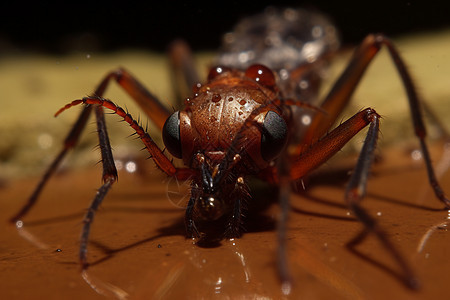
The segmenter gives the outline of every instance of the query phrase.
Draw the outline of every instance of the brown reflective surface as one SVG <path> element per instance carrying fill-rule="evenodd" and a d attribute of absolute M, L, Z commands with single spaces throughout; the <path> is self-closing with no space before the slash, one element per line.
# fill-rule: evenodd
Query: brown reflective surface
<path fill-rule="evenodd" d="M 94 221 L 88 252 L 90 265 L 84 280 L 78 265 L 78 241 L 84 212 L 100 183 L 101 169 L 63 173 L 51 180 L 37 205 L 24 220 L 24 226 L 19 231 L 5 220 L 14 214 L 35 186 L 37 179 L 23 180 L 8 183 L 0 189 L 0 220 L 2 227 L 0 238 L 0 287 L 3 299 L 102 299 L 94 288 L 110 297 L 125 296 L 134 299 L 162 298 L 167 299 L 183 298 L 252 299 L 260 298 L 269 299 L 282 297 L 275 261 L 277 204 L 259 213 L 250 213 L 245 226 L 247 233 L 235 241 L 221 240 L 207 247 L 197 246 L 184 236 L 183 211 L 177 203 L 182 202 L 176 186 L 168 179 L 161 177 L 150 161 L 138 162 L 138 172 L 132 173 L 121 171 L 119 181 L 107 197 Z M 349 215 L 343 200 L 343 189 L 352 160 L 326 166 L 309 181 L 305 182 L 308 194 L 292 195 L 288 240 L 289 264 L 295 284 L 288 299 L 379 299 L 386 297 L 393 299 L 433 299 L 445 297 L 448 277 L 450 241 L 448 213 L 434 197 L 428 185 L 422 162 L 413 161 L 409 152 L 400 147 L 396 149 L 382 149 L 383 159 L 375 168 L 369 182 L 368 193 L 363 205 L 379 222 L 416 272 L 421 284 L 420 291 L 408 291 L 397 276 L 399 268 L 379 242 L 371 235 L 352 252 L 345 245 L 360 232 L 363 226 Z M 442 185 L 449 195 L 450 173 L 446 172 L 441 179 Z M 432 149 L 436 164 L 442 156 L 442 145 L 437 145 Z M 264 196 L 255 188 L 253 201 L 264 201 Z"/>

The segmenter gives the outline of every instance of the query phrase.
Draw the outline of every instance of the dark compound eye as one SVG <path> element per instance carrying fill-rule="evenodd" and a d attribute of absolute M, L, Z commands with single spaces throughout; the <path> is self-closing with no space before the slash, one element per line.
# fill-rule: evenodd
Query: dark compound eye
<path fill-rule="evenodd" d="M 163 137 L 163 141 L 166 147 L 172 155 L 178 158 L 182 158 L 182 148 L 180 134 L 180 122 L 179 111 L 172 114 L 166 121 L 163 127 L 162 133 Z"/>
<path fill-rule="evenodd" d="M 269 111 L 266 116 L 263 122 L 261 138 L 261 155 L 265 161 L 270 161 L 276 157 L 281 151 L 285 145 L 287 138 L 287 126 L 283 118 L 279 115 L 273 111 Z"/>
<path fill-rule="evenodd" d="M 272 71 L 267 67 L 263 65 L 256 64 L 251 66 L 246 70 L 245 75 L 246 76 L 253 79 L 257 82 L 264 86 L 271 87 L 275 86 L 276 82 L 275 81 L 275 77 Z"/>

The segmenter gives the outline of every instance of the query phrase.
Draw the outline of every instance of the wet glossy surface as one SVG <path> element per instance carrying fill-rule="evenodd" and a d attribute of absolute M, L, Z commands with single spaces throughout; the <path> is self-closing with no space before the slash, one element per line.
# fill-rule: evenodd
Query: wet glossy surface
<path fill-rule="evenodd" d="M 344 245 L 360 232 L 362 226 L 349 215 L 343 203 L 343 187 L 348 168 L 334 168 L 332 164 L 321 169 L 325 173 L 306 182 L 308 195 L 292 195 L 292 210 L 288 233 L 290 266 L 294 280 L 291 299 L 378 299 L 385 297 L 396 299 L 433 299 L 445 297 L 448 279 L 450 234 L 447 230 L 448 214 L 430 192 L 421 162 L 413 161 L 409 152 L 401 148 L 392 151 L 383 148 L 383 162 L 378 164 L 369 182 L 368 197 L 363 204 L 388 233 L 395 244 L 407 258 L 420 280 L 422 287 L 417 293 L 406 289 L 394 274 L 399 268 L 372 235 L 356 248 L 361 255 L 350 252 Z M 151 296 L 165 299 L 186 298 L 281 298 L 281 291 L 275 265 L 276 237 L 275 233 L 277 205 L 261 213 L 250 215 L 246 222 L 247 233 L 240 239 L 232 241 L 224 240 L 210 247 L 200 247 L 184 237 L 183 212 L 174 186 L 167 187 L 168 180 L 160 176 L 150 161 L 137 163 L 138 170 L 132 174 L 121 170 L 119 182 L 113 188 L 96 216 L 88 250 L 88 259 L 92 264 L 86 275 L 93 285 L 112 296 L 112 290 L 119 294 L 119 288 L 132 299 L 147 299 Z M 21 236 L 14 226 L 6 224 L 6 220 L 19 208 L 36 183 L 35 179 L 12 182 L 0 189 L 0 221 L 2 225 L 0 240 L 0 288 L 5 299 L 103 299 L 81 277 L 77 259 L 82 216 L 100 182 L 100 168 L 94 168 L 87 171 L 60 174 L 49 183 L 38 204 L 25 219 L 23 229 L 40 242 L 29 242 Z M 442 185 L 449 195 L 450 175 L 448 170 L 441 179 Z M 435 147 L 433 155 L 437 164 L 442 151 L 440 147 Z M 254 190 L 254 201 L 263 200 Z M 105 288 L 106 283 L 114 285 L 117 289 Z"/>

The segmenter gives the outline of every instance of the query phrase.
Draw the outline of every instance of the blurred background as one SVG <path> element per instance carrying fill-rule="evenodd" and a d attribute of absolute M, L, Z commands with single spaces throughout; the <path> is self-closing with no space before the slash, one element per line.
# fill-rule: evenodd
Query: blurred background
<path fill-rule="evenodd" d="M 208 65 L 221 42 L 222 35 L 231 30 L 239 19 L 260 12 L 274 2 L 266 1 L 230 1 L 199 3 L 164 1 L 76 1 L 69 2 L 43 1 L 31 2 L 3 1 L 0 5 L 0 152 L 0 179 L 6 181 L 13 178 L 40 174 L 59 150 L 66 134 L 77 115 L 77 107 L 55 119 L 52 114 L 66 103 L 89 94 L 107 72 L 121 66 L 126 67 L 164 102 L 171 103 L 173 96 L 165 51 L 170 42 L 178 38 L 186 40 L 196 54 L 202 72 L 206 72 Z M 450 19 L 448 15 L 450 3 L 439 1 L 276 1 L 277 6 L 305 7 L 325 13 L 337 25 L 345 45 L 356 46 L 368 33 L 381 32 L 393 38 L 411 69 L 422 94 L 432 105 L 444 121 L 448 122 L 450 90 L 448 86 L 450 67 Z M 406 100 L 392 100 L 404 95 L 395 70 L 385 53 L 380 53 L 355 96 L 362 101 L 353 103 L 351 110 L 355 112 L 364 106 L 373 106 L 384 116 L 383 139 L 397 138 L 400 132 L 404 136 L 404 128 L 411 132 L 410 124 L 403 125 L 408 118 Z M 115 154 L 119 156 L 142 155 L 140 142 L 125 137 L 132 132 L 113 118 L 109 118 Z M 99 160 L 98 154 L 93 154 L 96 143 L 95 126 L 90 124 L 75 153 L 64 162 L 72 165 L 93 165 Z M 112 84 L 106 96 L 121 105 L 126 106 L 135 117 L 141 115 L 128 96 Z M 160 134 L 151 129 L 151 135 L 158 139 Z M 345 59 L 337 70 L 345 65 Z M 389 125 L 390 120 L 398 123 Z M 385 100 L 383 104 L 375 101 Z"/>
<path fill-rule="evenodd" d="M 76 51 L 112 51 L 124 48 L 137 48 L 164 51 L 169 43 L 176 38 L 183 38 L 196 50 L 215 50 L 220 43 L 221 36 L 232 28 L 237 21 L 246 16 L 260 12 L 269 5 L 303 7 L 318 10 L 328 15 L 342 32 L 344 43 L 358 43 L 366 34 L 374 32 L 382 32 L 390 36 L 439 29 L 450 26 L 449 10 L 450 3 L 443 1 L 392 1 L 382 0 L 366 2 L 360 1 L 328 1 L 322 0 L 310 1 L 267 1 L 227 1 L 203 3 L 164 1 L 72 1 L 63 3 L 59 1 L 41 1 L 29 2 L 5 1 L 0 4 L 0 41 L 3 51 L 35 51 L 47 53 L 68 53 Z"/>

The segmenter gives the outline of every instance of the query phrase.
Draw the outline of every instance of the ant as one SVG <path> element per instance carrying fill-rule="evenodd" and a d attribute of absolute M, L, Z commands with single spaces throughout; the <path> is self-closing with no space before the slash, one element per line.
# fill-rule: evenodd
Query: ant
<path fill-rule="evenodd" d="M 270 10 L 262 14 L 245 19 L 237 26 L 234 32 L 225 36 L 225 42 L 216 67 L 211 68 L 205 83 L 201 84 L 188 47 L 182 42 L 175 42 L 171 48 L 171 59 L 175 72 L 184 76 L 184 85 L 192 87 L 192 96 L 184 99 L 184 108 L 172 113 L 133 76 L 123 68 L 107 73 L 91 96 L 72 101 L 57 112 L 55 116 L 76 105 L 84 105 L 81 113 L 65 140 L 63 148 L 48 169 L 27 202 L 17 214 L 11 218 L 11 222 L 18 222 L 33 207 L 41 191 L 68 151 L 74 148 L 91 112 L 95 113 L 103 168 L 103 182 L 85 215 L 80 244 L 79 258 L 83 271 L 88 267 L 87 247 L 91 225 L 96 211 L 117 179 L 117 174 L 104 117 L 104 109 L 111 110 L 131 126 L 137 136 L 141 139 L 156 165 L 164 173 L 179 180 L 189 180 L 191 188 L 185 214 L 186 236 L 201 240 L 204 236 L 200 223 L 226 218 L 224 231 L 227 238 L 235 238 L 241 235 L 246 206 L 251 197 L 247 183 L 249 177 L 254 176 L 279 187 L 279 198 L 281 209 L 278 228 L 278 268 L 283 291 L 289 292 L 291 281 L 285 254 L 286 248 L 285 232 L 289 209 L 290 183 L 299 181 L 334 155 L 361 130 L 368 127 L 368 131 L 358 160 L 346 189 L 345 200 L 350 210 L 364 226 L 364 230 L 353 242 L 358 242 L 369 233 L 373 233 L 395 259 L 402 269 L 404 282 L 411 289 L 418 288 L 418 282 L 406 261 L 373 218 L 360 204 L 365 195 L 367 182 L 380 130 L 380 115 L 372 108 L 363 109 L 330 131 L 334 123 L 348 103 L 367 67 L 382 47 L 387 49 L 400 76 L 407 94 L 415 133 L 419 140 L 430 183 L 437 198 L 449 209 L 450 201 L 444 194 L 436 178 L 427 146 L 425 142 L 426 132 L 421 110 L 421 104 L 414 84 L 402 58 L 390 39 L 381 34 L 370 34 L 364 39 L 346 67 L 324 99 L 319 101 L 318 94 L 323 70 L 340 45 L 334 26 L 323 15 L 300 9 Z M 115 81 L 137 102 L 155 125 L 161 130 L 165 148 L 160 148 L 145 129 L 126 111 L 103 96 L 111 80 Z M 165 149 L 175 158 L 182 160 L 184 167 L 177 167 L 165 153 Z M 178 84 L 177 93 L 182 94 L 182 84 Z"/>

